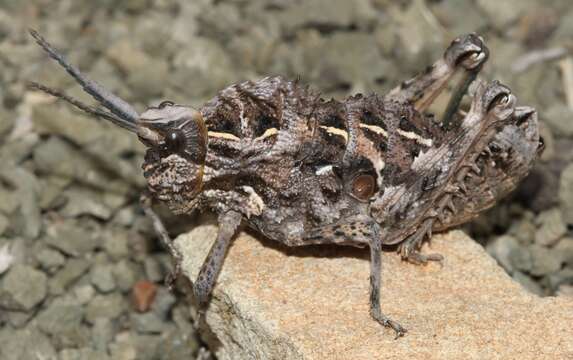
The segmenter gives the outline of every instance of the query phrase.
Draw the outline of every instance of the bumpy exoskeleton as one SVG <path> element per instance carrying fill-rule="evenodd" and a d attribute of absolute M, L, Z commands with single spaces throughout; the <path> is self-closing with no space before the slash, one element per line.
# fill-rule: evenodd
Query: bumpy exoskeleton
<path fill-rule="evenodd" d="M 380 306 L 381 252 L 383 245 L 396 243 L 403 258 L 416 263 L 442 259 L 438 254 L 423 255 L 419 251 L 421 243 L 434 230 L 443 230 L 469 220 L 511 191 L 528 172 L 539 152 L 540 144 L 536 112 L 530 107 L 515 107 L 516 99 L 509 89 L 497 82 L 487 84 L 477 81 L 469 111 L 459 109 L 460 100 L 489 56 L 481 38 L 473 33 L 454 40 L 441 59 L 421 74 L 403 83 L 385 96 L 357 94 L 340 101 L 326 100 L 298 82 L 270 76 L 256 82 L 247 81 L 227 87 L 199 110 L 167 101 L 140 114 L 125 102 L 88 79 L 33 30 L 33 36 L 44 50 L 70 73 L 107 111 L 90 107 L 58 91 L 35 83 L 35 87 L 59 97 L 92 114 L 109 120 L 136 134 L 148 148 L 143 166 L 151 198 L 164 202 L 176 213 L 188 213 L 198 209 L 210 209 L 218 214 L 219 226 L 218 236 L 193 285 L 194 294 L 201 304 L 207 302 L 232 238 L 242 221 L 270 239 L 292 246 L 316 244 L 335 244 L 369 248 L 371 257 L 370 306 L 372 318 L 402 336 L 406 330 L 383 313 Z M 428 107 L 458 71 L 464 74 L 444 116 L 445 123 L 426 113 Z M 149 197 L 143 197 L 144 210 L 153 220 L 156 230 L 175 258 L 176 273 L 181 262 L 162 223 L 151 209 Z"/>

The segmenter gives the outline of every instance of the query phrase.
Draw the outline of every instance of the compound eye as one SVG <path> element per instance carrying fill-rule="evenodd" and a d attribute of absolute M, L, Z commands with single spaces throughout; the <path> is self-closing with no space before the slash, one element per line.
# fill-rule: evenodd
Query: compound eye
<path fill-rule="evenodd" d="M 375 179 L 372 175 L 366 174 L 362 174 L 355 177 L 352 183 L 352 192 L 353 196 L 360 200 L 366 201 L 371 198 L 375 191 L 376 185 Z"/>
<path fill-rule="evenodd" d="M 166 101 L 162 101 L 158 106 L 159 109 L 162 109 L 168 106 L 172 106 L 176 104 L 174 102 L 169 100 L 164 100 Z"/>
<path fill-rule="evenodd" d="M 185 138 L 183 133 L 179 130 L 169 130 L 166 134 L 164 140 L 164 149 L 171 153 L 175 153 L 180 152 L 184 149 L 185 145 Z"/>

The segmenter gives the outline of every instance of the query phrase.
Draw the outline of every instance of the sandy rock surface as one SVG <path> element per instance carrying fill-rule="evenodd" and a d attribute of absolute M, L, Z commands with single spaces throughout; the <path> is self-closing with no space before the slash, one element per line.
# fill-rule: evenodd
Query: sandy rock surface
<path fill-rule="evenodd" d="M 206 316 L 207 332 L 212 332 L 211 347 L 220 359 L 262 358 L 267 359 L 406 359 L 414 358 L 435 359 L 484 359 L 488 358 L 519 359 L 573 358 L 573 298 L 564 296 L 540 298 L 528 292 L 510 278 L 482 248 L 459 230 L 433 238 L 431 251 L 443 254 L 446 259 L 442 268 L 438 263 L 423 267 L 403 263 L 394 252 L 383 253 L 383 310 L 410 330 L 405 337 L 395 341 L 393 332 L 382 328 L 370 319 L 368 312 L 368 250 L 328 247 L 289 249 L 278 246 L 268 240 L 259 240 L 243 232 L 236 238 L 229 252 Z M 202 225 L 177 239 L 177 245 L 184 254 L 184 270 L 193 280 L 216 234 L 216 225 Z"/>

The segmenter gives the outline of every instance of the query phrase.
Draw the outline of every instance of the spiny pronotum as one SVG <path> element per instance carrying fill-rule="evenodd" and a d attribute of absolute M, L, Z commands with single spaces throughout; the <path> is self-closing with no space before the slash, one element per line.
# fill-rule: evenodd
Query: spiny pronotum
<path fill-rule="evenodd" d="M 176 275 L 180 270 L 181 257 L 151 205 L 152 198 L 164 202 L 175 214 L 188 213 L 198 209 L 209 209 L 218 214 L 218 235 L 193 285 L 193 293 L 201 305 L 207 303 L 231 240 L 242 222 L 268 238 L 286 245 L 335 244 L 370 248 L 370 312 L 373 319 L 402 336 L 407 330 L 380 311 L 381 247 L 394 244 L 403 258 L 415 263 L 442 260 L 441 254 L 420 254 L 420 245 L 430 234 L 466 222 L 510 192 L 528 172 L 543 147 L 535 110 L 529 107 L 516 107 L 516 98 L 507 87 L 495 81 L 488 84 L 475 78 L 490 55 L 481 38 L 473 33 L 454 40 L 439 60 L 415 77 L 402 83 L 384 96 L 356 94 L 343 100 L 326 100 L 299 82 L 277 76 L 230 85 L 199 109 L 166 101 L 140 113 L 126 102 L 85 76 L 36 32 L 30 30 L 37 43 L 73 77 L 103 108 L 89 106 L 57 90 L 33 83 L 33 87 L 62 99 L 88 113 L 107 120 L 135 134 L 147 148 L 143 168 L 148 190 L 142 197 L 143 210 L 151 217 L 157 233 L 174 257 Z M 462 74 L 441 120 L 427 113 L 427 109 L 457 73 Z M 461 110 L 461 100 L 472 82 L 473 95 L 469 109 Z"/>

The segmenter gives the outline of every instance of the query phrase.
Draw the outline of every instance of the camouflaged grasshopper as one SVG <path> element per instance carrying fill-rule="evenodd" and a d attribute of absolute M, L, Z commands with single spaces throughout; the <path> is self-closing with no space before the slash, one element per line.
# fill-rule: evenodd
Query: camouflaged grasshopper
<path fill-rule="evenodd" d="M 403 83 L 384 96 L 358 94 L 340 101 L 326 100 L 298 82 L 276 77 L 268 77 L 255 82 L 248 81 L 227 87 L 200 109 L 165 101 L 140 113 L 127 103 L 82 74 L 36 32 L 30 31 L 38 44 L 70 74 L 105 110 L 89 106 L 56 90 L 37 84 L 33 86 L 66 101 L 88 113 L 107 120 L 135 134 L 147 148 L 143 169 L 148 185 L 148 195 L 142 198 L 145 211 L 153 219 L 154 227 L 174 257 L 177 275 L 181 260 L 160 220 L 150 207 L 152 198 L 165 202 L 174 213 L 189 213 L 197 209 L 210 209 L 218 214 L 219 232 L 192 288 L 199 303 L 206 304 L 232 238 L 242 221 L 268 238 L 290 246 L 317 244 L 334 244 L 369 248 L 371 257 L 370 294 L 370 313 L 376 321 L 402 336 L 407 330 L 382 313 L 380 304 L 381 246 L 396 244 L 402 257 L 416 264 L 442 260 L 439 254 L 424 255 L 419 252 L 422 241 L 431 234 L 468 221 L 511 191 L 528 172 L 543 146 L 539 135 L 536 111 L 529 107 L 515 107 L 516 99 L 507 87 L 497 82 L 486 84 L 478 80 L 469 111 L 460 110 L 460 100 L 490 55 L 480 36 L 470 34 L 454 40 L 440 59 L 421 74 Z M 440 122 L 426 112 L 429 106 L 458 71 L 465 74 Z"/>

